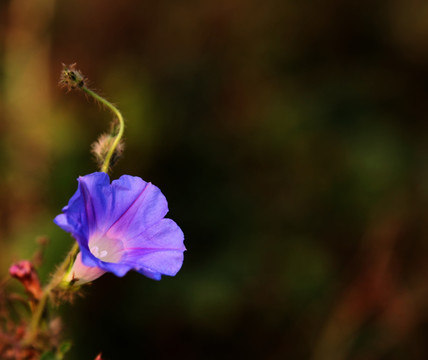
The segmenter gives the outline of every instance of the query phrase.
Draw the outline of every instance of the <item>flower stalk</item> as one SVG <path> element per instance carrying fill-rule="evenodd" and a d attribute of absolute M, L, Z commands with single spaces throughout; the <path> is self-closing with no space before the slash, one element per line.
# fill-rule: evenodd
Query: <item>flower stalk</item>
<path fill-rule="evenodd" d="M 67 270 L 73 262 L 74 259 L 79 250 L 78 244 L 76 242 L 67 255 L 62 263 L 52 277 L 50 281 L 44 288 L 42 294 L 38 303 L 33 313 L 30 323 L 29 329 L 26 337 L 25 342 L 29 344 L 33 343 L 37 335 L 47 303 L 47 301 L 50 296 L 52 292 L 61 282 L 63 277 Z"/>
<path fill-rule="evenodd" d="M 98 141 L 99 146 L 93 146 L 93 151 L 99 162 L 101 172 L 107 173 L 120 156 L 123 148 L 122 139 L 124 132 L 124 120 L 120 111 L 110 102 L 96 93 L 87 86 L 87 80 L 80 71 L 76 69 L 76 64 L 68 65 L 63 64 L 59 85 L 69 90 L 79 89 L 110 110 L 114 116 L 114 120 L 118 122 L 117 126 L 112 126 L 111 134 L 106 135 L 102 135 Z M 76 241 L 62 263 L 51 278 L 50 282 L 45 286 L 35 305 L 27 332 L 23 342 L 30 345 L 36 340 L 40 328 L 44 317 L 46 313 L 46 307 L 49 299 L 56 288 L 61 287 L 70 290 L 73 284 L 69 282 L 65 283 L 64 279 L 69 272 L 79 251 L 78 243 Z"/>
<path fill-rule="evenodd" d="M 63 70 L 61 74 L 59 85 L 66 88 L 69 91 L 79 89 L 112 112 L 114 116 L 114 120 L 118 120 L 118 126 L 112 126 L 111 134 L 107 136 L 103 135 L 99 138 L 98 142 L 93 145 L 93 151 L 97 159 L 100 163 L 100 171 L 107 173 L 111 167 L 117 160 L 120 156 L 123 150 L 122 138 L 124 133 L 124 120 L 122 115 L 116 106 L 92 90 L 87 85 L 87 80 L 80 71 L 76 69 L 76 64 L 67 65 L 63 64 Z"/>
<path fill-rule="evenodd" d="M 115 153 L 119 147 L 124 131 L 124 122 L 123 117 L 121 113 L 113 104 L 97 94 L 93 91 L 85 86 L 84 85 L 81 89 L 87 94 L 92 97 L 106 107 L 114 114 L 117 119 L 119 123 L 119 127 L 114 137 L 114 140 L 109 149 L 105 157 L 104 161 L 101 167 L 101 172 L 107 173 L 110 168 L 113 157 Z M 113 133 L 115 132 L 114 125 L 113 127 Z"/>

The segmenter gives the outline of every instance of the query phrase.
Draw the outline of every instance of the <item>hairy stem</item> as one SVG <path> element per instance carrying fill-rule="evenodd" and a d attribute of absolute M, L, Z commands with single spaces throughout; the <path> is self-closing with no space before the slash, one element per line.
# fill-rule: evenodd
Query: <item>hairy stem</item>
<path fill-rule="evenodd" d="M 120 112 L 114 105 L 85 86 L 81 87 L 84 92 L 98 101 L 103 105 L 107 107 L 117 118 L 119 122 L 119 129 L 113 143 L 110 148 L 106 156 L 103 164 L 100 171 L 107 173 L 110 166 L 110 162 L 115 151 L 119 144 L 124 132 L 124 122 L 122 114 Z"/>
<path fill-rule="evenodd" d="M 117 119 L 119 123 L 119 128 L 116 133 L 115 128 L 111 136 L 115 138 L 112 143 L 103 157 L 104 157 L 101 168 L 101 171 L 107 173 L 110 168 L 111 162 L 116 150 L 117 150 L 124 132 L 124 120 L 122 115 L 118 109 L 110 102 L 87 87 L 87 80 L 80 71 L 76 69 L 76 64 L 67 65 L 63 64 L 63 70 L 61 74 L 59 85 L 68 89 L 68 91 L 73 90 L 81 90 L 110 110 Z"/>
<path fill-rule="evenodd" d="M 32 343 L 35 338 L 43 316 L 48 299 L 52 290 L 58 286 L 67 270 L 79 251 L 79 247 L 76 241 L 71 249 L 67 255 L 62 263 L 52 277 L 50 282 L 47 284 L 43 290 L 42 296 L 35 309 L 31 320 L 29 330 L 26 337 L 25 341 L 30 344 Z"/>

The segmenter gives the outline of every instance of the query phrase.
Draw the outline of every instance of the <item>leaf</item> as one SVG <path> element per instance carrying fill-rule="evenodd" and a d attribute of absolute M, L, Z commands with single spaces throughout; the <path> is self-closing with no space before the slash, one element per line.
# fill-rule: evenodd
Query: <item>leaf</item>
<path fill-rule="evenodd" d="M 43 353 L 40 358 L 40 360 L 58 360 L 58 359 L 55 354 L 50 351 L 46 351 L 48 352 Z"/>
<path fill-rule="evenodd" d="M 65 354 L 70 350 L 72 345 L 71 341 L 63 341 L 65 342 L 61 343 L 58 349 L 57 354 L 57 358 L 55 359 L 61 360 L 63 359 Z"/>
<path fill-rule="evenodd" d="M 71 341 L 64 341 L 59 347 L 58 352 L 62 355 L 63 355 L 68 352 L 71 348 L 72 344 Z"/>

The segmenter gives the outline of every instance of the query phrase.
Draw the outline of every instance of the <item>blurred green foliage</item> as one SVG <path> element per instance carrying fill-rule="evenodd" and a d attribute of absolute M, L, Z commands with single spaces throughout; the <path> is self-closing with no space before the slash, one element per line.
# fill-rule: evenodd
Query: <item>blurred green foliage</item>
<path fill-rule="evenodd" d="M 101 350 L 107 359 L 149 358 L 224 359 L 241 358 L 268 359 L 426 359 L 428 303 L 427 275 L 428 135 L 428 6 L 423 0 L 365 1 L 241 1 L 88 1 L 12 0 L 0 2 L 0 268 L 4 274 L 12 261 L 32 254 L 36 235 L 46 235 L 51 239 L 41 273 L 45 280 L 73 241 L 51 222 L 76 189 L 76 177 L 95 171 L 88 147 L 108 125 L 110 114 L 77 93 L 66 94 L 55 86 L 62 64 L 75 62 L 97 90 L 119 106 L 127 120 L 125 157 L 113 171 L 113 178 L 125 174 L 137 175 L 159 186 L 169 200 L 170 216 L 184 229 L 187 250 L 182 271 L 175 277 L 156 282 L 131 273 L 121 280 L 107 274 L 87 289 L 84 298 L 62 308 L 67 336 L 74 340 L 69 359 L 94 358 Z"/>

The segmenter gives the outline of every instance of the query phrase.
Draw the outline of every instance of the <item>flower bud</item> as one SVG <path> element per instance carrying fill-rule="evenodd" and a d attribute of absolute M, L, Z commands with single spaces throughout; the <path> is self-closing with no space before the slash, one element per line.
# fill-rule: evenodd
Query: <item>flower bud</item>
<path fill-rule="evenodd" d="M 17 263 L 13 264 L 9 269 L 9 274 L 13 277 L 19 280 L 23 285 L 25 289 L 30 296 L 34 300 L 40 300 L 42 295 L 42 291 L 39 280 L 38 275 L 31 262 L 27 260 L 22 260 Z"/>
<path fill-rule="evenodd" d="M 75 89 L 81 89 L 86 86 L 86 79 L 80 71 L 76 69 L 76 63 L 69 65 L 62 64 L 63 68 L 61 74 L 59 84 L 62 87 L 67 88 L 68 91 Z"/>
<path fill-rule="evenodd" d="M 91 151 L 94 156 L 97 163 L 100 168 L 102 167 L 105 161 L 107 156 L 110 149 L 113 145 L 115 139 L 114 135 L 108 134 L 102 134 L 91 146 Z M 110 167 L 114 166 L 117 161 L 119 160 L 123 153 L 124 149 L 124 145 L 123 141 L 120 141 L 114 151 L 110 160 Z"/>

